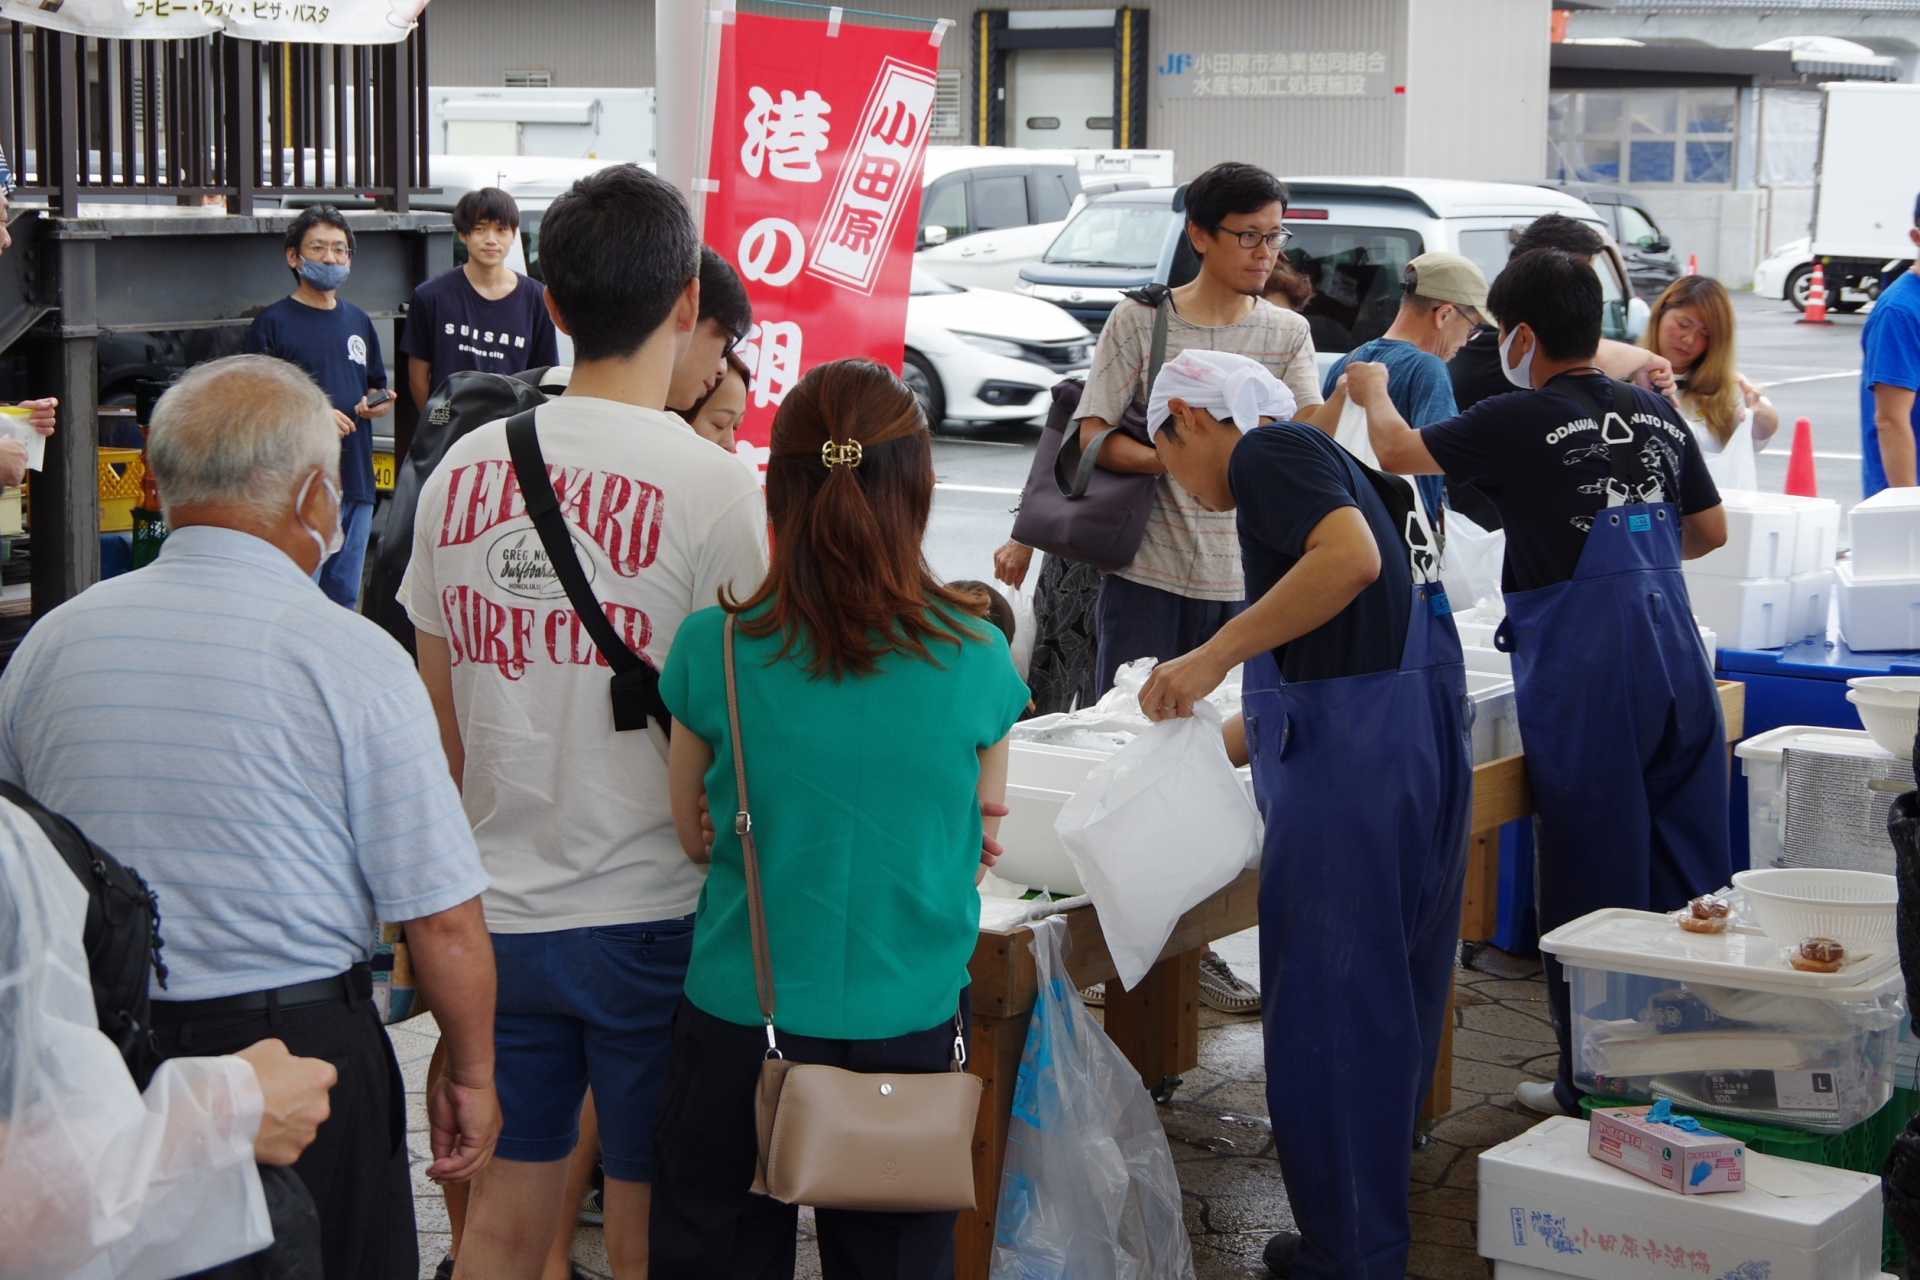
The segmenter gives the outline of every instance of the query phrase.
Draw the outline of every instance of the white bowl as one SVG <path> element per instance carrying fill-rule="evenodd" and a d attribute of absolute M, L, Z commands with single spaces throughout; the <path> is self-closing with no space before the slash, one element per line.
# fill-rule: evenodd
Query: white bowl
<path fill-rule="evenodd" d="M 1920 726 L 1920 702 L 1880 701 L 1871 690 L 1849 689 L 1846 700 L 1853 705 L 1864 729 L 1878 746 L 1901 759 L 1912 759 L 1917 725 Z"/>
<path fill-rule="evenodd" d="M 1810 937 L 1832 937 L 1854 950 L 1895 947 L 1898 885 L 1893 876 L 1852 870 L 1803 868 L 1768 868 L 1738 872 L 1733 878 L 1734 886 L 1745 892 L 1756 923 L 1771 939 L 1788 946 Z"/>

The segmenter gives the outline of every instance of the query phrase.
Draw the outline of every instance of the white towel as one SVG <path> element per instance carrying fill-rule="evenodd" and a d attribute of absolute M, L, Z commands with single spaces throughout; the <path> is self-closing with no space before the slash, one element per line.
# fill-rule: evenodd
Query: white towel
<path fill-rule="evenodd" d="M 1221 422 L 1231 421 L 1243 432 L 1257 428 L 1264 419 L 1291 420 L 1298 410 L 1295 396 L 1263 363 L 1242 355 L 1204 350 L 1187 350 L 1164 363 L 1151 389 L 1146 415 L 1150 439 L 1170 417 L 1169 402 L 1177 397 L 1195 408 L 1205 409 Z"/>

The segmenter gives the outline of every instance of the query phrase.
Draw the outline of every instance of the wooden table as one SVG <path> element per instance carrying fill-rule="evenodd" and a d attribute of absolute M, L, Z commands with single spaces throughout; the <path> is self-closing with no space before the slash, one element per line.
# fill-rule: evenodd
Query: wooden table
<path fill-rule="evenodd" d="M 1068 936 L 1068 972 L 1074 988 L 1107 983 L 1106 1030 L 1153 1091 L 1160 1093 L 1183 1072 L 1198 1065 L 1198 983 L 1200 955 L 1210 942 L 1257 925 L 1258 871 L 1248 871 L 1181 918 L 1155 966 L 1130 993 L 1121 989 L 1093 907 L 1064 912 Z M 961 1215 L 957 1229 L 958 1280 L 986 1280 L 989 1271 L 1014 1087 L 1038 990 L 1030 927 L 1022 925 L 1005 931 L 982 930 L 970 965 L 973 1018 L 969 1067 L 986 1082 L 973 1147 L 977 1211 Z M 1522 755 L 1481 764 L 1474 771 L 1468 871 L 1460 935 L 1465 942 L 1490 940 L 1497 926 L 1499 887 L 1498 829 L 1533 812 Z M 1453 1019 L 1450 1006 L 1433 1088 L 1422 1114 L 1431 1121 L 1451 1109 Z M 1737 682 L 1719 682 L 1729 744 L 1743 737 L 1745 686 Z"/>

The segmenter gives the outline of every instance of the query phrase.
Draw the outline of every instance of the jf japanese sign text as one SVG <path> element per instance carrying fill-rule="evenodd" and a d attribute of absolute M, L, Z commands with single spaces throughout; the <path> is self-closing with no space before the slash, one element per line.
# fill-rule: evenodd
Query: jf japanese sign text
<path fill-rule="evenodd" d="M 738 351 L 752 375 L 748 408 L 739 430 L 740 452 L 763 461 L 775 410 L 806 370 L 833 360 L 866 356 L 899 371 L 921 192 L 921 170 L 934 103 L 938 49 L 925 29 L 886 29 L 739 13 L 722 31 L 705 222 L 705 239 L 738 268 L 752 301 L 755 324 Z"/>

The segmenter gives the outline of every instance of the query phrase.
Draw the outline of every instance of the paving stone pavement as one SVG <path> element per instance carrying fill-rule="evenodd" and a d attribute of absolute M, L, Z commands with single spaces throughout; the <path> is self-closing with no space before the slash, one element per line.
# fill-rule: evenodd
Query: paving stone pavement
<path fill-rule="evenodd" d="M 1475 967 L 1458 969 L 1453 1109 L 1438 1121 L 1413 1163 L 1411 1280 L 1485 1280 L 1490 1270 L 1475 1252 L 1476 1158 L 1480 1151 L 1522 1133 L 1537 1121 L 1514 1104 L 1512 1086 L 1523 1079 L 1549 1079 L 1555 1049 L 1538 962 L 1488 949 L 1475 956 Z M 1231 1017 L 1201 1010 L 1200 1064 L 1161 1112 L 1185 1197 L 1187 1228 L 1193 1245 L 1196 1280 L 1267 1280 L 1260 1253 L 1272 1232 L 1292 1224 L 1268 1120 L 1259 1019 Z M 426 1018 L 390 1030 L 409 1093 L 409 1144 L 412 1151 L 422 1279 L 430 1277 L 449 1246 L 448 1223 L 438 1190 L 423 1177 L 428 1154 L 422 1090 L 437 1031 Z M 575 1231 L 574 1263 L 593 1278 L 611 1277 L 600 1229 L 582 1226 Z M 1251 930 L 1215 945 L 1248 981 L 1258 975 L 1257 934 Z M 819 1280 L 810 1215 L 803 1211 L 797 1280 Z"/>

